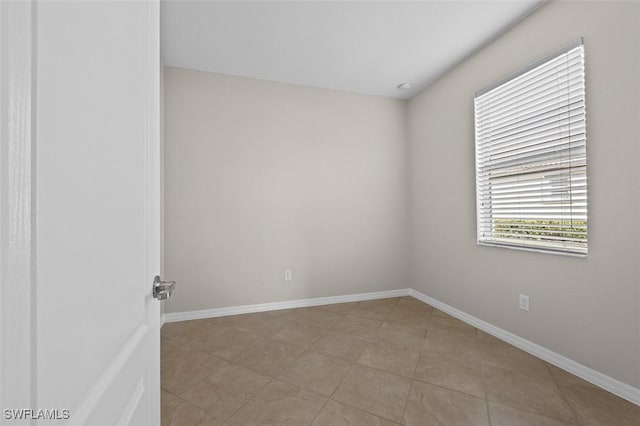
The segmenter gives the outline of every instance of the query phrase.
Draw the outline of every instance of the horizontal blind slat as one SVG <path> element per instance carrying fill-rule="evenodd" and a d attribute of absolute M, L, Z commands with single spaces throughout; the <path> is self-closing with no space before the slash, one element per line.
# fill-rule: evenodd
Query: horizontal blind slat
<path fill-rule="evenodd" d="M 559 157 L 566 157 L 568 158 L 580 156 L 586 156 L 586 146 L 584 142 L 580 140 L 575 142 L 551 144 L 539 146 L 530 147 L 508 155 L 498 156 L 486 161 L 482 164 L 482 168 L 487 171 L 504 167 L 510 167 L 521 164 L 529 164 Z"/>
<path fill-rule="evenodd" d="M 509 220 L 487 219 L 488 226 L 500 225 L 508 227 L 515 226 L 521 227 L 538 228 L 545 228 L 543 229 L 551 228 L 564 229 L 569 227 L 579 232 L 586 232 L 587 226 L 585 221 L 568 221 L 565 223 L 558 223 L 561 221 L 546 221 L 549 223 L 538 223 L 532 224 L 521 221 L 513 220 Z"/>
<path fill-rule="evenodd" d="M 498 104 L 503 100 L 523 92 L 523 88 L 530 87 L 534 87 L 541 82 L 553 79 L 557 79 L 566 74 L 579 75 L 583 65 L 583 56 L 579 54 L 572 54 L 556 58 L 557 60 L 544 66 L 539 67 L 531 72 L 518 77 L 489 92 L 476 97 L 475 99 L 480 103 L 485 102 L 494 102 Z"/>
<path fill-rule="evenodd" d="M 580 238 L 564 236 L 560 236 L 541 234 L 542 235 L 534 234 L 528 235 L 524 234 L 503 232 L 498 231 L 496 237 L 497 238 L 512 238 L 521 240 L 528 239 L 535 239 L 540 241 L 549 240 L 569 242 L 573 242 L 577 243 L 582 242 L 586 239 L 584 238 Z"/>
<path fill-rule="evenodd" d="M 485 120 L 480 131 L 479 136 L 483 137 L 491 137 L 509 131 L 535 123 L 550 119 L 556 116 L 570 114 L 575 115 L 576 112 L 584 111 L 584 98 L 582 92 L 570 98 L 565 102 L 561 103 L 554 99 L 534 106 L 529 110 L 516 113 L 504 120 Z"/>
<path fill-rule="evenodd" d="M 555 80 L 550 80 L 536 87 L 526 87 L 524 91 L 499 103 L 485 102 L 481 100 L 477 100 L 474 104 L 478 113 L 486 120 L 502 120 L 509 117 L 515 111 L 525 112 L 532 109 L 537 105 L 542 104 L 550 100 L 554 100 L 565 99 L 573 97 L 583 92 L 584 86 L 584 76 L 580 75 L 573 76 L 561 76 Z M 505 115 L 498 115 L 501 113 Z"/>
<path fill-rule="evenodd" d="M 498 131 L 490 128 L 488 133 L 481 133 L 477 136 L 482 140 L 500 141 L 512 135 L 524 133 L 531 130 L 551 125 L 555 127 L 561 127 L 565 121 L 570 123 L 576 119 L 582 119 L 584 116 L 584 106 L 581 102 L 577 102 L 571 107 L 563 106 L 550 111 L 543 115 L 541 114 L 532 118 L 521 116 L 521 121 L 516 125 L 504 128 Z"/>
<path fill-rule="evenodd" d="M 563 119 L 534 128 L 526 129 L 491 139 L 494 147 L 509 142 L 510 144 L 517 143 L 522 143 L 530 138 L 541 137 L 555 135 L 569 136 L 572 134 L 580 133 L 585 131 L 584 120 L 584 114 L 574 117 L 570 117 L 567 119 Z"/>
<path fill-rule="evenodd" d="M 586 138 L 584 133 L 555 137 L 550 137 L 532 140 L 516 145 L 511 146 L 506 149 L 495 150 L 495 152 L 489 152 L 482 155 L 478 155 L 478 159 L 482 162 L 488 161 L 492 159 L 504 157 L 510 155 L 517 155 L 517 153 L 521 151 L 525 152 L 529 148 L 537 149 L 538 147 L 581 142 L 586 145 Z"/>
<path fill-rule="evenodd" d="M 581 136 L 586 138 L 586 134 L 584 126 L 572 128 L 571 134 L 559 132 L 560 133 L 550 133 L 539 135 L 535 137 L 521 138 L 515 138 L 511 141 L 497 143 L 492 145 L 484 142 L 485 139 L 479 139 L 478 143 L 482 145 L 483 152 L 479 156 L 479 159 L 490 155 L 494 152 L 498 153 L 517 149 L 526 144 L 544 143 L 550 141 L 572 137 L 576 138 Z"/>

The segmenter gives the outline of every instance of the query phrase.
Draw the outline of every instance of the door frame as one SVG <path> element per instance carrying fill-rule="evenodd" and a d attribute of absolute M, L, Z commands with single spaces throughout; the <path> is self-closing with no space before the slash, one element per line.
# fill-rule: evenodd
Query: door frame
<path fill-rule="evenodd" d="M 7 408 L 37 407 L 36 395 L 35 358 L 36 341 L 35 318 L 36 282 L 35 269 L 36 227 L 35 216 L 36 189 L 35 168 L 35 112 L 34 101 L 36 92 L 35 35 L 35 5 L 30 1 L 20 2 L 0 2 L 0 109 L 0 373 L 0 407 Z"/>

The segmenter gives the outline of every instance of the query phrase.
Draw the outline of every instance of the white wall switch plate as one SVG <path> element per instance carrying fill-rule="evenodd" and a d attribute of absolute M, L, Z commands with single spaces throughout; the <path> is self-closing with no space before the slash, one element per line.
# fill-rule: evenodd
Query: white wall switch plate
<path fill-rule="evenodd" d="M 285 270 L 284 273 L 284 277 L 285 281 L 291 281 L 292 279 L 292 271 L 290 270 Z"/>

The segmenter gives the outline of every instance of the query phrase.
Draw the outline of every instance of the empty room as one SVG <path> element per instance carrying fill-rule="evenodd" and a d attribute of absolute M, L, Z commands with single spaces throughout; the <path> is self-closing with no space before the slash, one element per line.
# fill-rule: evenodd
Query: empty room
<path fill-rule="evenodd" d="M 640 1 L 27 1 L 0 1 L 0 401 L 2 425 L 255 426 L 259 425 L 640 426 Z"/>

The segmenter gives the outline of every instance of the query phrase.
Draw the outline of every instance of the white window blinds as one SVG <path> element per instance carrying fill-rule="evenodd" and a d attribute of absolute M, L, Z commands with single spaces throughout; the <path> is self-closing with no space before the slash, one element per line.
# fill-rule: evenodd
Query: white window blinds
<path fill-rule="evenodd" d="M 477 219 L 478 243 L 483 244 L 587 255 L 587 202 L 585 92 L 584 51 L 581 39 L 561 51 L 535 64 L 496 86 L 478 93 L 475 98 Z"/>

